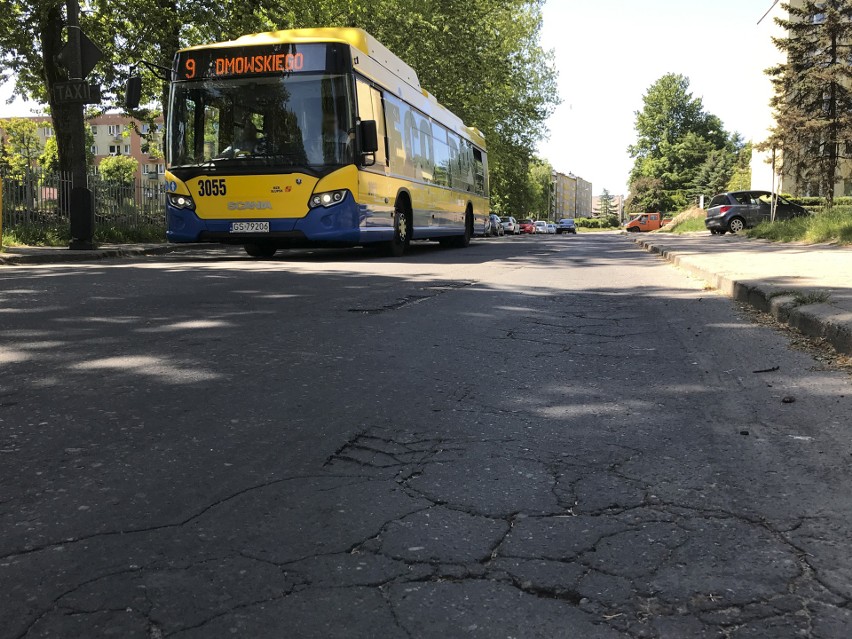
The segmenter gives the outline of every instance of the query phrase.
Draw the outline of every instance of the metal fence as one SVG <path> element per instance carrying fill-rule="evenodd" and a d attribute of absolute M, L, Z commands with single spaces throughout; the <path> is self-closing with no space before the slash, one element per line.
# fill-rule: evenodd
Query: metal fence
<path fill-rule="evenodd" d="M 2 176 L 3 195 L 2 202 L 3 229 L 12 229 L 19 226 L 26 226 L 47 228 L 71 224 L 65 203 L 69 202 L 72 182 L 70 173 L 35 171 L 16 177 Z M 99 174 L 89 174 L 88 186 L 92 193 L 94 206 L 96 226 L 129 229 L 157 226 L 165 227 L 165 193 L 164 184 L 158 180 L 136 180 L 131 184 L 118 184 L 106 181 Z"/>

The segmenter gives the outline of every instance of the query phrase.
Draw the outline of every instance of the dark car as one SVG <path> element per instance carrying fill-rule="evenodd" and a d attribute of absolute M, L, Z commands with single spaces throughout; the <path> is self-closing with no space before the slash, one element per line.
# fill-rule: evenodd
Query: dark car
<path fill-rule="evenodd" d="M 705 221 L 705 227 L 713 234 L 736 233 L 744 229 L 756 226 L 762 222 L 770 221 L 773 195 L 770 191 L 753 190 L 721 193 L 713 197 L 708 206 Z M 784 220 L 806 215 L 810 212 L 803 207 L 788 201 L 780 195 L 776 195 L 776 208 L 775 219 Z"/>
<path fill-rule="evenodd" d="M 519 222 L 520 233 L 533 234 L 535 233 L 535 228 L 533 220 L 529 219 L 524 219 Z"/>
<path fill-rule="evenodd" d="M 576 234 L 577 232 L 574 218 L 564 218 L 559 220 L 558 224 L 556 226 L 556 233 L 559 234 L 565 233 Z"/>

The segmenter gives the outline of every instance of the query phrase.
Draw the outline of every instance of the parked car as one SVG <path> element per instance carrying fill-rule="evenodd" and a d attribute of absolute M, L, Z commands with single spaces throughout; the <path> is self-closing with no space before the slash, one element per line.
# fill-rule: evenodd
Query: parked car
<path fill-rule="evenodd" d="M 519 233 L 534 234 L 535 230 L 534 222 L 530 219 L 525 219 L 520 221 L 519 225 L 520 229 Z"/>
<path fill-rule="evenodd" d="M 554 223 L 548 222 L 546 225 L 547 233 L 550 234 L 556 234 L 556 226 Z"/>
<path fill-rule="evenodd" d="M 511 216 L 505 216 L 500 218 L 501 224 L 503 227 L 505 234 L 513 235 L 520 233 L 519 225 L 515 218 Z"/>
<path fill-rule="evenodd" d="M 500 217 L 495 214 L 489 214 L 490 224 L 490 236 L 503 236 L 505 232 L 503 227 L 501 221 Z"/>
<path fill-rule="evenodd" d="M 577 232 L 574 218 L 566 218 L 560 219 L 556 227 L 556 234 L 567 233 L 576 234 Z"/>
<path fill-rule="evenodd" d="M 770 221 L 771 215 L 771 203 L 773 195 L 770 191 L 746 191 L 727 192 L 715 195 L 709 203 L 705 220 L 705 226 L 713 234 L 736 233 L 746 228 L 754 227 L 762 222 Z M 787 200 L 780 195 L 776 195 L 777 200 L 775 219 L 783 220 L 810 214 L 808 210 Z"/>
<path fill-rule="evenodd" d="M 632 233 L 636 232 L 651 231 L 658 230 L 672 221 L 672 216 L 667 216 L 661 212 L 647 212 L 630 219 L 624 226 L 625 230 Z"/>
<path fill-rule="evenodd" d="M 534 233 L 541 234 L 547 234 L 547 223 L 544 221 L 534 221 Z"/>

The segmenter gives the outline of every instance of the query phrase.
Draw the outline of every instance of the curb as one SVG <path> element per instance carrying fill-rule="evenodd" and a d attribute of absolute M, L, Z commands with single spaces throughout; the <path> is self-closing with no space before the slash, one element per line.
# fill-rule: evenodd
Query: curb
<path fill-rule="evenodd" d="M 784 323 L 810 337 L 825 340 L 839 353 L 852 355 L 852 311 L 827 303 L 802 304 L 792 295 L 788 286 L 783 288 L 760 279 L 748 279 L 730 272 L 710 270 L 691 261 L 687 255 L 657 245 L 643 238 L 629 238 L 649 252 L 658 254 L 666 260 L 702 280 L 734 300 L 745 303 L 762 312 L 768 313 L 779 322 Z"/>

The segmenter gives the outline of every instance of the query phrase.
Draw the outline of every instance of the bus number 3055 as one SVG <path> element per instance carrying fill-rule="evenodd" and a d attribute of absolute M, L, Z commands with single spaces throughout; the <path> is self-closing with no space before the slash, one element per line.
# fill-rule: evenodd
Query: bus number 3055
<path fill-rule="evenodd" d="M 199 180 L 198 187 L 199 187 L 198 194 L 200 196 L 224 196 L 226 193 L 226 183 L 225 179 L 206 179 L 202 180 Z"/>

